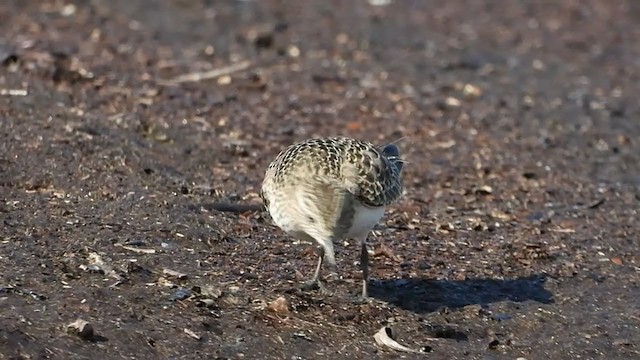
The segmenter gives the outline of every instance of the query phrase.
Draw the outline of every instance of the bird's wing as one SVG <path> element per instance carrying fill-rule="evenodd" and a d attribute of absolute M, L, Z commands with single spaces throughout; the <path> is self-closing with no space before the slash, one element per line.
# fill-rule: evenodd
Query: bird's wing
<path fill-rule="evenodd" d="M 400 175 L 396 167 L 377 150 L 363 152 L 357 161 L 351 161 L 343 166 L 343 176 L 347 185 L 347 189 L 363 204 L 374 207 L 387 205 L 396 200 L 402 194 L 402 184 L 400 180 Z"/>

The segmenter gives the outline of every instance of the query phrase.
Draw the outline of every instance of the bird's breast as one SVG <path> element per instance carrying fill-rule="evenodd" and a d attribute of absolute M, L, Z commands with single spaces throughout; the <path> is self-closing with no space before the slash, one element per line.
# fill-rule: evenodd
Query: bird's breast
<path fill-rule="evenodd" d="M 386 208 L 382 207 L 369 207 L 361 204 L 357 204 L 353 217 L 352 222 L 346 237 L 353 238 L 358 238 L 366 236 L 371 229 L 378 223 L 384 214 Z"/>

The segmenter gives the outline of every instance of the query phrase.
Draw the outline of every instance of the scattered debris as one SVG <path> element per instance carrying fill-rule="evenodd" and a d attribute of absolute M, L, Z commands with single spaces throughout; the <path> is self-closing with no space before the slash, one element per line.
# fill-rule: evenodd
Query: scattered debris
<path fill-rule="evenodd" d="M 613 341 L 613 345 L 618 346 L 632 347 L 635 346 L 634 342 L 629 339 L 620 339 Z"/>
<path fill-rule="evenodd" d="M 142 239 L 134 239 L 132 240 L 126 240 L 124 244 L 122 245 L 137 246 L 142 246 L 146 245 L 146 241 Z"/>
<path fill-rule="evenodd" d="M 436 231 L 440 233 L 447 234 L 455 231 L 455 228 L 453 224 L 451 223 L 444 223 L 440 224 L 437 224 L 436 227 Z"/>
<path fill-rule="evenodd" d="M 184 333 L 193 338 L 197 340 L 201 340 L 201 336 L 197 334 L 191 330 L 187 328 L 185 328 L 183 329 Z"/>
<path fill-rule="evenodd" d="M 432 150 L 444 149 L 448 149 L 453 147 L 457 144 L 455 140 L 447 140 L 449 141 L 444 141 L 434 142 L 426 144 L 425 145 L 426 148 Z"/>
<path fill-rule="evenodd" d="M 85 340 L 92 340 L 94 336 L 94 330 L 92 325 L 88 322 L 80 318 L 71 323 L 67 325 L 67 329 L 68 333 L 74 334 Z"/>
<path fill-rule="evenodd" d="M 423 351 L 418 350 L 410 348 L 400 344 L 393 339 L 393 332 L 391 328 L 387 326 L 383 326 L 374 336 L 374 338 L 377 344 L 388 347 L 394 350 L 403 352 L 414 353 L 422 353 Z"/>
<path fill-rule="evenodd" d="M 163 274 L 168 277 L 173 278 L 180 279 L 178 280 L 183 280 L 188 278 L 187 274 L 179 272 L 174 270 L 168 269 L 163 269 Z"/>
<path fill-rule="evenodd" d="M 471 99 L 479 97 L 482 95 L 482 90 L 477 86 L 470 84 L 465 84 L 463 88 L 463 95 L 464 95 L 466 99 Z"/>
<path fill-rule="evenodd" d="M 169 80 L 158 80 L 158 84 L 163 85 L 175 85 L 187 82 L 196 82 L 224 77 L 234 73 L 248 69 L 252 65 L 251 61 L 242 61 L 238 63 L 204 72 L 197 72 L 181 75 Z"/>
<path fill-rule="evenodd" d="M 394 262 L 398 263 L 401 262 L 401 258 L 397 256 L 390 247 L 385 244 L 381 244 L 375 251 L 374 253 L 374 257 L 378 257 L 383 256 L 388 258 Z"/>
<path fill-rule="evenodd" d="M 509 320 L 513 318 L 513 316 L 509 314 L 503 313 L 493 313 L 495 314 L 491 314 L 491 319 L 492 319 L 499 322 Z"/>
<path fill-rule="evenodd" d="M 78 267 L 82 270 L 89 273 L 98 274 L 104 275 L 104 272 L 102 268 L 95 264 L 91 264 L 87 265 L 82 264 Z"/>
<path fill-rule="evenodd" d="M 120 247 L 127 250 L 139 253 L 151 254 L 155 254 L 157 250 L 153 249 L 148 249 L 131 246 L 118 243 L 115 243 L 114 246 Z"/>
<path fill-rule="evenodd" d="M 392 2 L 392 0 L 368 0 L 368 3 L 372 6 L 386 6 L 391 4 Z"/>
<path fill-rule="evenodd" d="M 450 96 L 445 99 L 445 105 L 451 108 L 456 108 L 461 106 L 461 102 L 459 99 Z"/>
<path fill-rule="evenodd" d="M 28 95 L 28 91 L 23 89 L 0 89 L 0 96 L 26 96 Z"/>
<path fill-rule="evenodd" d="M 622 265 L 623 263 L 622 259 L 619 257 L 614 257 L 610 259 L 611 262 L 616 265 Z"/>
<path fill-rule="evenodd" d="M 215 300 L 208 298 L 202 298 L 204 299 L 199 299 L 197 303 L 195 304 L 198 306 L 204 307 L 212 309 L 213 308 L 217 308 L 217 303 Z"/>
<path fill-rule="evenodd" d="M 595 209 L 599 207 L 604 204 L 606 200 L 605 198 L 602 198 L 588 205 L 588 208 L 591 209 Z"/>
<path fill-rule="evenodd" d="M 170 299 L 173 301 L 179 301 L 184 300 L 190 297 L 192 292 L 188 289 L 184 288 L 179 288 L 171 295 Z"/>
<path fill-rule="evenodd" d="M 223 292 L 220 288 L 208 285 L 206 286 L 201 287 L 197 286 L 193 288 L 194 292 L 199 293 L 201 296 L 216 299 L 220 298 L 223 294 Z"/>
<path fill-rule="evenodd" d="M 296 338 L 300 338 L 310 342 L 314 342 L 313 341 L 306 333 L 302 332 L 296 332 L 291 335 Z"/>
<path fill-rule="evenodd" d="M 112 266 L 106 263 L 99 254 L 93 252 L 89 254 L 88 259 L 90 262 L 90 266 L 94 266 L 102 270 L 105 275 L 112 277 L 119 281 L 123 280 L 122 276 L 115 271 Z"/>
<path fill-rule="evenodd" d="M 176 287 L 176 284 L 168 279 L 164 277 L 159 277 L 156 283 L 161 286 L 172 288 Z"/>
<path fill-rule="evenodd" d="M 281 315 L 288 315 L 289 313 L 289 304 L 287 300 L 283 297 L 281 296 L 272 302 L 267 306 L 267 310 Z"/>
<path fill-rule="evenodd" d="M 549 231 L 559 233 L 575 233 L 576 231 L 575 229 L 567 228 L 562 228 L 556 227 L 558 228 L 553 228 L 549 229 Z"/>
<path fill-rule="evenodd" d="M 0 294 L 5 293 L 13 293 L 18 295 L 31 297 L 33 299 L 42 301 L 47 299 L 47 296 L 39 294 L 35 292 L 30 290 L 26 291 L 21 289 L 16 286 L 8 285 L 4 286 L 0 286 Z"/>
<path fill-rule="evenodd" d="M 487 185 L 483 185 L 474 189 L 474 192 L 478 195 L 491 195 L 493 192 L 493 188 Z"/>

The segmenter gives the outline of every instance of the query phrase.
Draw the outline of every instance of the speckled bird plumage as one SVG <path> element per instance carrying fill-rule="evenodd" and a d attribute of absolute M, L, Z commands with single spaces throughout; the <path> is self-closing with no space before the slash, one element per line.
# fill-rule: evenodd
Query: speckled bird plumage
<path fill-rule="evenodd" d="M 384 214 L 385 207 L 398 199 L 402 192 L 401 172 L 403 163 L 396 145 L 377 146 L 368 142 L 343 137 L 309 139 L 290 146 L 279 154 L 267 169 L 261 191 L 262 198 L 276 225 L 291 235 L 307 240 L 315 240 L 322 248 L 321 257 L 314 280 L 318 277 L 323 258 L 331 265 L 335 267 L 334 241 L 344 238 L 354 238 L 360 240 L 364 250 L 367 235 Z"/>

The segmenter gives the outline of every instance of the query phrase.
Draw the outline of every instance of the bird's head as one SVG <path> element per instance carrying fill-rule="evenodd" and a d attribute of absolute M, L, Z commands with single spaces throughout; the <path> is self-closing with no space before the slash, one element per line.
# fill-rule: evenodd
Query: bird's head
<path fill-rule="evenodd" d="M 395 144 L 391 143 L 382 147 L 382 155 L 386 158 L 395 166 L 398 171 L 398 174 L 402 172 L 404 162 L 400 156 L 400 150 Z"/>

